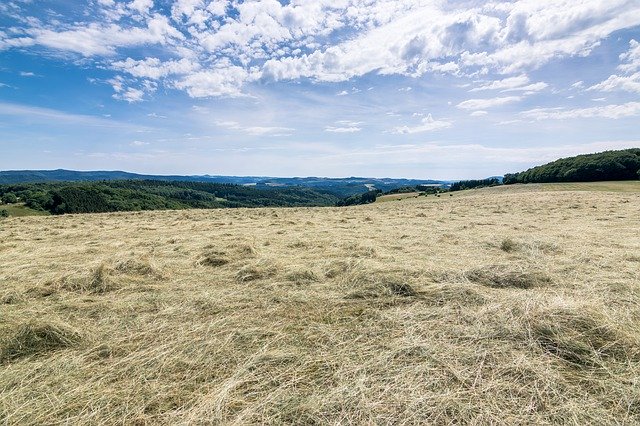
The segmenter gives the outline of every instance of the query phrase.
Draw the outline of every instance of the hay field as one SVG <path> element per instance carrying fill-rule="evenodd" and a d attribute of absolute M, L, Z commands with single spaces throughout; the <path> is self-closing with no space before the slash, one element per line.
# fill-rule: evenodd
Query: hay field
<path fill-rule="evenodd" d="M 490 188 L 440 197 L 427 197 L 353 207 L 149 212 L 48 217 L 10 218 L 0 222 L 0 424 L 533 424 L 639 424 L 640 412 L 640 192 L 534 190 L 519 188 Z"/>

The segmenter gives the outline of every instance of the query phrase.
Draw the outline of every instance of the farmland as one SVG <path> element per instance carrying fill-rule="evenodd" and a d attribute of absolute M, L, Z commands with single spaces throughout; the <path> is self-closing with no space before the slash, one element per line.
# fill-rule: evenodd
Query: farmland
<path fill-rule="evenodd" d="M 637 424 L 640 420 L 640 226 L 640 193 L 635 182 L 619 184 L 514 185 L 456 192 L 453 196 L 422 197 L 350 207 L 182 210 L 7 218 L 0 222 L 0 420 L 8 424 L 291 424 L 426 424 L 519 424 L 526 423 Z"/>

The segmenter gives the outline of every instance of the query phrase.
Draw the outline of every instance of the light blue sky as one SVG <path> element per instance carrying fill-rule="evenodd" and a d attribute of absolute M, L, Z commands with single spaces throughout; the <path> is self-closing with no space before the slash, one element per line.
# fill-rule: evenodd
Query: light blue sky
<path fill-rule="evenodd" d="M 564 156 L 604 150 L 640 146 L 640 5 L 637 0 L 567 0 L 491 2 L 478 0 L 388 1 L 344 0 L 235 2 L 216 0 L 127 0 L 11 0 L 0 3 L 0 169 L 116 169 L 144 173 L 297 176 L 360 176 L 456 179 L 485 177 L 523 169 Z"/>

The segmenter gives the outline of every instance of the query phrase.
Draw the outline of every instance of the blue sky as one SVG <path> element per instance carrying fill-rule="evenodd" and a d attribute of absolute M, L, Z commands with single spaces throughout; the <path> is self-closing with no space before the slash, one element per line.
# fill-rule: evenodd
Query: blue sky
<path fill-rule="evenodd" d="M 144 173 L 297 176 L 376 176 L 453 179 L 478 178 L 520 170 L 564 156 L 640 145 L 640 3 L 636 0 L 515 0 L 511 1 L 451 0 L 332 0 L 305 1 L 145 0 L 11 0 L 0 3 L 0 169 L 33 169 L 124 170 Z"/>

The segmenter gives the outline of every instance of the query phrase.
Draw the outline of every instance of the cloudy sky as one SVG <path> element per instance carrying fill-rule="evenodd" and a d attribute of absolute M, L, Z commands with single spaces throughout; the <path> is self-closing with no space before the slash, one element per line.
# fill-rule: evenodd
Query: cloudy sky
<path fill-rule="evenodd" d="M 298 0 L 294 1 L 158 0 L 3 0 L 0 4 L 0 169 L 100 169 L 155 173 L 296 176 L 378 176 L 451 179 L 484 177 L 516 171 L 566 155 L 640 146 L 640 2 L 636 0 L 525 0 L 499 1 L 465 0 Z"/>

